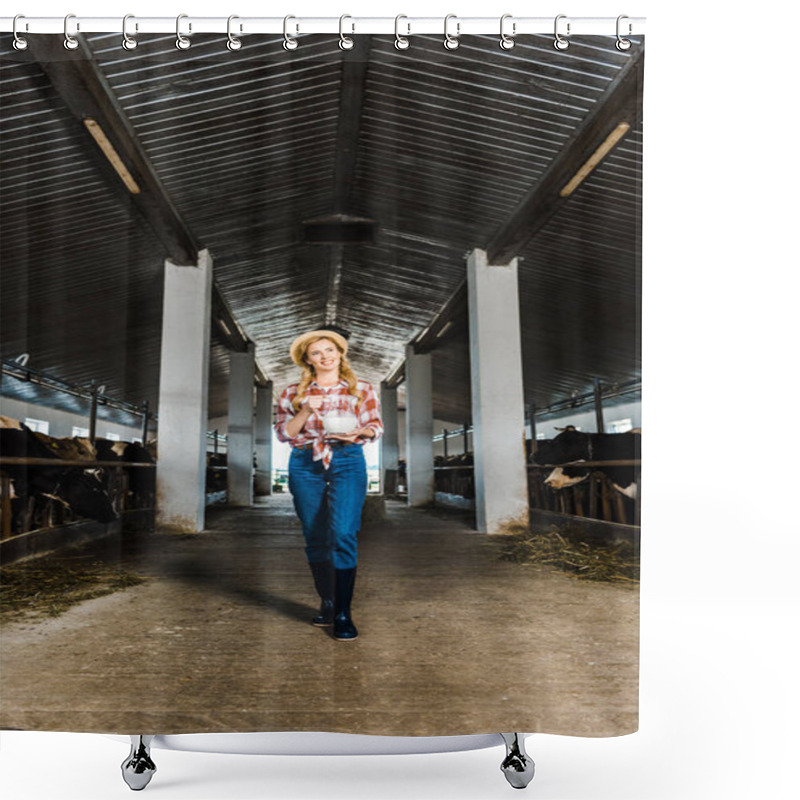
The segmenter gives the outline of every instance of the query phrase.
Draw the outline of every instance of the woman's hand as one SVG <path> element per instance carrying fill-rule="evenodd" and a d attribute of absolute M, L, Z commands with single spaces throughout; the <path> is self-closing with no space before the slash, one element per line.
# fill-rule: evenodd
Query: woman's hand
<path fill-rule="evenodd" d="M 287 436 L 293 439 L 300 433 L 311 416 L 321 408 L 324 398 L 320 395 L 309 395 L 303 399 L 297 413 L 287 421 L 284 429 Z"/>
<path fill-rule="evenodd" d="M 321 410 L 325 398 L 321 395 L 308 395 L 303 399 L 302 403 L 310 412 Z"/>

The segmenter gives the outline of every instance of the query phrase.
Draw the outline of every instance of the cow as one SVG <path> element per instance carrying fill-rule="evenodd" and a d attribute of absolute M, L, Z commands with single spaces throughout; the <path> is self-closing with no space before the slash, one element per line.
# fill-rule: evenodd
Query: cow
<path fill-rule="evenodd" d="M 12 504 L 20 505 L 24 502 L 22 498 L 35 495 L 44 496 L 59 502 L 77 515 L 108 524 L 117 519 L 111 501 L 98 478 L 92 471 L 76 466 L 59 465 L 60 456 L 58 447 L 47 441 L 46 435 L 35 433 L 22 422 L 14 426 L 6 424 L 7 420 L 3 420 L 0 426 L 0 452 L 5 457 L 47 459 L 53 461 L 52 465 L 30 465 L 8 464 L 2 467 L 13 483 L 13 493 Z M 17 517 L 21 508 L 13 515 Z"/>
<path fill-rule="evenodd" d="M 434 479 L 436 491 L 457 495 L 470 499 L 475 498 L 474 483 L 474 463 L 473 452 L 434 457 Z M 451 469 L 440 469 L 445 467 Z"/>
<path fill-rule="evenodd" d="M 89 440 L 77 437 L 67 438 L 56 438 L 43 433 L 33 431 L 33 434 L 54 456 L 63 460 L 95 461 L 95 452 Z"/>
<path fill-rule="evenodd" d="M 640 460 L 641 438 L 639 430 L 618 434 L 583 433 L 572 426 L 566 426 L 554 439 L 539 441 L 533 459 L 534 463 L 542 465 L 557 465 L 544 480 L 545 484 L 556 490 L 577 484 L 586 479 L 593 470 L 603 472 L 608 478 L 614 489 L 631 499 L 636 499 L 639 466 L 580 467 L 580 461 Z"/>
<path fill-rule="evenodd" d="M 141 443 L 107 439 L 98 437 L 93 444 L 96 455 L 96 460 L 102 462 L 118 462 L 122 464 L 145 463 L 150 464 L 155 462 L 148 448 Z M 147 468 L 133 467 L 126 470 L 127 476 L 128 496 L 141 508 L 152 508 L 155 502 L 155 470 Z M 102 470 L 102 479 L 108 488 L 109 479 L 107 470 Z"/>
<path fill-rule="evenodd" d="M 227 490 L 227 453 L 220 453 L 206 452 L 206 492 L 213 493 Z"/>

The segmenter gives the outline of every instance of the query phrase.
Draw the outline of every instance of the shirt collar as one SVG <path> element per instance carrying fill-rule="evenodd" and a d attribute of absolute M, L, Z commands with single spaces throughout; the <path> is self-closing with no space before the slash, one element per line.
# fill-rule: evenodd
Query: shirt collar
<path fill-rule="evenodd" d="M 338 383 L 331 386 L 326 386 L 324 387 L 317 383 L 316 379 L 312 379 L 310 386 L 316 386 L 319 388 L 324 389 L 333 388 L 337 386 L 347 385 L 347 381 L 344 379 L 342 377 Z"/>

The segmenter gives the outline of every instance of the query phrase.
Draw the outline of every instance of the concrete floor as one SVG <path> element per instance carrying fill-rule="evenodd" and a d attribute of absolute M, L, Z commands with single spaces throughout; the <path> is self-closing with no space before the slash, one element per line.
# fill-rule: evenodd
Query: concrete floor
<path fill-rule="evenodd" d="M 252 508 L 210 511 L 207 531 L 195 536 L 151 535 L 103 545 L 104 557 L 149 577 L 146 583 L 78 604 L 57 618 L 6 623 L 0 632 L 0 728 L 83 732 L 154 733 L 305 730 L 390 735 L 452 735 L 514 730 L 590 736 L 624 735 L 637 728 L 638 668 L 638 590 L 629 586 L 581 582 L 548 568 L 499 561 L 497 539 L 473 532 L 463 516 L 436 511 L 411 510 L 396 502 L 388 503 L 388 520 L 362 530 L 353 617 L 362 635 L 344 644 L 308 622 L 318 606 L 303 552 L 303 539 L 288 496 L 277 495 Z"/>

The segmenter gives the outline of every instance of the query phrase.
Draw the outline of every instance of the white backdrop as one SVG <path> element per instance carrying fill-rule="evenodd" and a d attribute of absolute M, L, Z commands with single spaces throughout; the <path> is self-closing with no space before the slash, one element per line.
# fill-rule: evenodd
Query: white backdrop
<path fill-rule="evenodd" d="M 644 385 L 645 503 L 643 508 L 641 730 L 636 735 L 606 741 L 541 735 L 528 741 L 539 769 L 526 795 L 542 800 L 752 800 L 782 800 L 797 797 L 795 717 L 800 710 L 796 654 L 800 599 L 797 588 L 797 510 L 785 506 L 792 496 L 790 456 L 797 453 L 798 436 L 770 415 L 770 401 L 791 398 L 796 369 L 798 260 L 789 238 L 797 224 L 797 132 L 789 114 L 793 57 L 785 31 L 797 28 L 797 6 L 782 5 L 779 17 L 753 3 L 749 17 L 737 10 L 724 18 L 725 3 L 571 2 L 565 5 L 515 3 L 499 8 L 485 2 L 391 4 L 386 0 L 350 0 L 344 5 L 299 0 L 281 7 L 252 2 L 142 0 L 124 7 L 118 0 L 73 3 L 27 0 L 4 12 L 31 16 L 212 14 L 325 16 L 352 15 L 497 16 L 501 15 L 646 16 L 645 139 Z M 445 755 L 330 758 L 215 756 L 154 751 L 159 770 L 146 794 L 164 800 L 344 799 L 485 800 L 512 796 L 499 770 L 502 749 Z M 118 770 L 128 747 L 104 737 L 81 734 L 2 732 L 0 739 L 3 796 L 9 800 L 96 800 L 130 796 Z M 751 435 L 767 421 L 773 426 L 769 435 Z M 746 497 L 734 488 L 750 477 Z"/>

